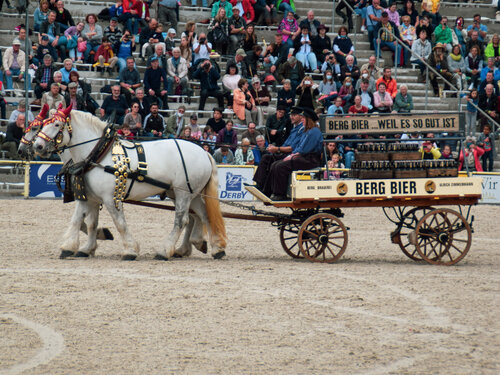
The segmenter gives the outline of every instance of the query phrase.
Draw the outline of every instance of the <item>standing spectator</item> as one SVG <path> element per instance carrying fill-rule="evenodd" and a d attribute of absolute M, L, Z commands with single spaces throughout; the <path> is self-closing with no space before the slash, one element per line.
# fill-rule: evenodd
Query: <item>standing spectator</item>
<path fill-rule="evenodd" d="M 43 60 L 43 65 L 39 67 L 36 71 L 35 75 L 34 80 L 35 85 L 34 92 L 36 99 L 30 104 L 35 105 L 40 105 L 43 93 L 50 90 L 50 86 L 53 81 L 53 75 L 56 69 L 52 62 L 52 58 L 50 54 L 46 54 Z"/>
<path fill-rule="evenodd" d="M 290 10 L 285 13 L 286 15 L 280 23 L 278 30 L 283 36 L 283 43 L 287 44 L 289 48 L 293 48 L 294 41 L 301 32 L 298 24 L 294 16 L 294 12 Z M 283 1 L 281 5 L 285 4 Z M 278 4 L 279 2 L 282 0 L 278 0 Z"/>
<path fill-rule="evenodd" d="M 58 48 L 62 60 L 66 59 L 66 49 L 67 39 L 61 31 L 58 23 L 55 22 L 56 18 L 56 12 L 52 10 L 49 12 L 47 20 L 43 22 L 40 27 L 39 42 L 40 42 L 42 36 L 48 36 L 50 44 L 55 48 Z"/>
<path fill-rule="evenodd" d="M 117 41 L 113 47 L 113 51 L 118 59 L 117 62 L 119 69 L 120 74 L 126 67 L 126 59 L 131 56 L 135 50 L 135 40 L 127 29 L 123 34 L 122 38 L 118 41 Z"/>
<path fill-rule="evenodd" d="M 162 137 L 165 127 L 165 123 L 164 119 L 162 115 L 158 113 L 158 104 L 154 101 L 150 106 L 150 113 L 146 117 L 144 121 L 144 128 L 145 136 L 152 137 Z"/>
<path fill-rule="evenodd" d="M 204 8 L 208 8 L 208 4 L 207 0 L 202 0 L 202 7 Z M 192 7 L 196 7 L 197 5 L 197 0 L 191 0 L 191 5 Z"/>
<path fill-rule="evenodd" d="M 233 15 L 232 10 L 233 6 L 232 5 L 229 1 L 225 0 L 218 0 L 220 1 L 215 1 L 212 6 L 211 17 L 212 18 L 213 18 L 217 15 L 220 8 L 221 8 L 225 9 L 226 13 L 226 15 L 229 19 Z"/>
<path fill-rule="evenodd" d="M 250 148 L 250 141 L 246 138 L 242 138 L 241 145 L 241 147 L 236 150 L 235 156 L 235 160 L 234 164 L 237 165 L 254 165 L 254 156 L 252 151 Z"/>
<path fill-rule="evenodd" d="M 423 61 L 427 62 L 429 57 L 432 52 L 432 48 L 431 43 L 428 39 L 426 30 L 421 30 L 420 32 L 419 39 L 414 42 L 412 46 L 412 54 L 411 63 L 419 65 L 420 73 L 418 77 L 418 82 L 425 82 L 425 77 L 424 73 L 427 68 Z"/>
<path fill-rule="evenodd" d="M 400 19 L 402 19 L 402 23 L 399 27 L 399 31 L 403 41 L 410 50 L 410 51 L 403 47 L 404 60 L 402 61 L 402 65 L 406 66 L 410 64 L 411 49 L 413 44 L 417 39 L 415 27 L 410 23 L 410 16 L 404 16 Z"/>
<path fill-rule="evenodd" d="M 260 131 L 256 129 L 256 124 L 252 122 L 251 121 L 248 125 L 247 130 L 244 131 L 241 136 L 242 139 L 245 138 L 249 139 L 250 144 L 254 145 L 258 144 L 256 142 L 256 137 L 262 133 Z"/>
<path fill-rule="evenodd" d="M 373 0 L 371 5 L 367 7 L 366 14 L 366 27 L 368 31 L 368 37 L 371 49 L 375 51 L 375 45 L 374 41 L 378 36 L 375 29 L 381 21 L 382 19 L 383 8 L 380 4 L 380 0 Z"/>
<path fill-rule="evenodd" d="M 291 126 L 290 120 L 286 114 L 286 107 L 284 106 L 278 105 L 276 113 L 267 117 L 266 126 L 266 131 L 268 135 L 269 142 L 277 146 L 281 146 L 284 140 L 284 137 L 287 131 L 287 129 L 290 130 Z M 256 135 L 256 144 L 258 138 Z"/>
<path fill-rule="evenodd" d="M 180 86 L 182 90 L 182 95 L 189 95 L 190 93 L 188 80 L 187 76 L 188 72 L 188 68 L 187 63 L 185 59 L 181 57 L 181 52 L 179 47 L 173 48 L 173 56 L 167 62 L 167 83 L 168 91 L 169 95 L 175 95 L 176 89 Z"/>
<path fill-rule="evenodd" d="M 213 130 L 214 133 L 217 134 L 225 127 L 226 123 L 223 119 L 222 116 L 223 109 L 221 108 L 214 108 L 213 111 L 213 117 L 208 120 L 207 123 L 207 127 L 208 127 Z"/>
<path fill-rule="evenodd" d="M 476 137 L 466 137 L 465 156 L 463 150 L 460 151 L 459 162 L 459 171 L 466 169 L 471 172 L 482 172 L 483 170 L 480 159 L 483 154 L 484 154 L 484 150 L 476 145 Z M 466 168 L 463 167 L 466 166 Z"/>
<path fill-rule="evenodd" d="M 176 0 L 160 0 L 159 3 L 158 14 L 159 22 L 165 25 L 170 25 L 165 27 L 171 27 L 177 31 L 177 25 L 178 21 L 176 12 L 177 2 Z"/>
<path fill-rule="evenodd" d="M 75 26 L 75 24 L 71 15 L 69 11 L 68 10 L 64 8 L 64 4 L 62 0 L 58 0 L 56 3 L 56 21 L 59 25 L 62 32 L 66 31 L 70 26 Z"/>
<path fill-rule="evenodd" d="M 83 42 L 82 32 L 85 26 L 84 22 L 79 21 L 75 26 L 68 27 L 64 33 L 67 40 L 67 48 L 69 56 L 74 62 L 77 58 L 77 52 L 78 42 Z"/>
<path fill-rule="evenodd" d="M 376 37 L 373 42 L 376 47 L 376 56 L 381 57 L 380 52 L 383 47 L 387 47 L 394 52 L 395 56 L 395 65 L 400 65 L 400 56 L 401 48 L 398 44 L 396 39 L 401 39 L 398 27 L 391 21 L 389 19 L 387 12 L 382 13 L 381 21 L 377 25 L 374 30 Z M 382 31 L 379 37 L 379 31 L 382 30 Z"/>
<path fill-rule="evenodd" d="M 34 13 L 34 30 L 38 32 L 40 31 L 40 28 L 43 22 L 47 21 L 49 11 L 50 11 L 49 7 L 49 3 L 48 0 L 41 0 L 39 4 L 39 7 L 37 7 Z"/>
<path fill-rule="evenodd" d="M 72 109 L 74 109 L 82 111 L 86 111 L 87 107 L 84 99 L 81 95 L 77 93 L 77 89 L 78 85 L 76 82 L 72 82 L 68 84 L 68 92 L 64 95 L 65 107 L 72 105 Z"/>
<path fill-rule="evenodd" d="M 313 38 L 312 44 L 313 50 L 316 56 L 317 61 L 321 62 L 325 60 L 326 55 L 328 55 L 332 49 L 332 43 L 330 37 L 325 34 L 329 32 L 329 28 L 322 24 L 318 28 L 318 35 Z"/>
<path fill-rule="evenodd" d="M 13 89 L 13 77 L 16 76 L 22 81 L 25 77 L 25 54 L 20 48 L 20 43 L 18 39 L 15 39 L 12 43 L 12 47 L 8 47 L 5 51 L 2 61 L 6 81 L 6 85 L 8 90 Z M 26 77 L 28 85 L 28 90 L 32 89 L 31 88 L 31 79 L 27 73 L 28 77 Z"/>
<path fill-rule="evenodd" d="M 11 159 L 17 159 L 17 150 L 24 133 L 25 119 L 25 114 L 19 114 L 15 121 L 11 122 L 11 120 L 7 126 L 7 129 L 5 141 L 1 145 L 1 150 L 7 151 L 7 157 Z"/>
<path fill-rule="evenodd" d="M 227 146 L 231 149 L 231 151 L 235 152 L 238 144 L 237 133 L 237 131 L 233 129 L 233 123 L 230 119 L 228 122 L 227 120 L 225 127 L 218 132 L 217 137 L 217 143 L 219 144 L 223 144 Z"/>
<path fill-rule="evenodd" d="M 488 172 L 493 172 L 494 160 L 496 154 L 495 145 L 495 134 L 491 132 L 491 125 L 485 124 L 483 127 L 483 132 L 479 136 L 477 140 L 477 145 L 483 149 L 484 153 L 482 156 L 482 167 L 483 171 Z"/>
<path fill-rule="evenodd" d="M 378 91 L 379 83 L 384 82 L 386 86 L 386 90 L 390 96 L 394 99 L 397 93 L 397 84 L 396 80 L 392 78 L 392 74 L 391 69 L 390 67 L 385 67 L 387 68 L 384 68 L 383 76 L 376 81 L 376 88 Z"/>
<path fill-rule="evenodd" d="M 435 44 L 439 43 L 443 45 L 447 52 L 451 52 L 453 39 L 452 37 L 452 33 L 451 29 L 447 26 L 448 21 L 447 17 L 443 17 L 441 20 L 440 25 L 435 28 L 434 33 Z"/>
<path fill-rule="evenodd" d="M 88 14 L 86 17 L 86 24 L 82 32 L 83 39 L 87 41 L 87 47 L 84 53 L 84 58 L 86 62 L 94 60 L 89 56 L 95 54 L 95 53 L 102 42 L 103 32 L 101 26 L 97 24 L 97 16 L 94 14 Z"/>
<path fill-rule="evenodd" d="M 184 131 L 185 123 L 185 119 L 184 115 L 186 110 L 185 106 L 181 105 L 177 110 L 175 114 L 171 116 L 167 119 L 165 127 L 164 136 L 168 138 L 180 138 Z"/>
<path fill-rule="evenodd" d="M 260 79 L 256 75 L 252 80 L 252 88 L 250 92 L 256 104 L 256 107 L 258 111 L 258 125 L 264 125 L 263 116 L 264 114 L 269 115 L 275 113 L 276 109 L 270 106 L 271 96 L 269 92 L 266 87 L 261 85 Z"/>
<path fill-rule="evenodd" d="M 105 35 L 102 40 L 102 45 L 98 49 L 95 55 L 95 61 L 100 68 L 100 73 L 102 77 L 106 70 L 110 77 L 113 71 L 118 59 L 114 54 L 112 49 L 111 44 Z"/>
<path fill-rule="evenodd" d="M 413 100 L 411 94 L 408 93 L 408 87 L 404 84 L 402 84 L 399 91 L 396 96 L 394 100 L 393 113 L 410 113 L 413 109 L 414 105 L 413 104 Z"/>
<path fill-rule="evenodd" d="M 487 26 L 481 23 L 481 15 L 476 13 L 473 17 L 473 24 L 467 27 L 467 32 L 469 37 L 472 37 L 473 30 L 478 32 L 478 39 L 482 42 L 484 42 L 486 38 L 488 30 Z"/>
<path fill-rule="evenodd" d="M 156 99 L 162 106 L 164 110 L 168 109 L 167 83 L 167 79 L 166 75 L 165 70 L 159 68 L 159 63 L 158 58 L 154 57 L 151 60 L 151 67 L 147 68 L 145 72 L 143 82 L 145 91 L 151 99 L 151 100 Z M 162 85 L 163 81 L 163 90 L 161 89 Z"/>
<path fill-rule="evenodd" d="M 113 45 L 118 41 L 120 40 L 123 34 L 121 29 L 118 26 L 118 18 L 116 17 L 112 17 L 109 24 L 104 30 L 103 37 L 106 37 L 111 44 L 112 45 Z"/>
<path fill-rule="evenodd" d="M 242 78 L 238 83 L 238 89 L 234 90 L 233 97 L 233 110 L 240 121 L 244 121 L 247 125 L 251 122 L 258 123 L 258 111 L 255 105 L 255 102 L 253 98 L 250 94 L 248 81 Z"/>
<path fill-rule="evenodd" d="M 429 56 L 429 65 L 435 69 L 441 75 L 447 80 L 449 81 L 452 79 L 452 75 L 450 72 L 447 59 L 444 51 L 445 47 L 441 44 L 436 44 L 433 49 L 433 53 Z M 440 96 L 438 84 L 437 79 L 438 76 L 433 72 L 429 72 L 429 74 L 434 93 L 436 97 Z M 449 90 L 450 87 L 448 83 L 444 82 L 444 90 Z"/>
<path fill-rule="evenodd" d="M 58 109 L 59 105 L 62 105 L 64 109 L 66 106 L 64 96 L 60 94 L 60 88 L 58 84 L 53 82 L 50 86 L 50 91 L 45 92 L 42 96 L 41 103 L 42 108 L 46 103 L 49 107 L 49 110 L 54 109 Z"/>
<path fill-rule="evenodd" d="M 116 111 L 115 123 L 121 125 L 123 124 L 124 117 L 128 112 L 128 105 L 126 101 L 120 93 L 120 86 L 115 84 L 112 88 L 112 94 L 104 99 L 103 103 L 100 110 L 101 119 L 105 120 L 109 120 L 114 111 Z"/>
<path fill-rule="evenodd" d="M 306 25 L 301 28 L 301 34 L 295 39 L 294 44 L 294 52 L 297 60 L 301 62 L 305 69 L 318 73 L 316 56 L 312 49 L 312 40 L 309 29 L 307 25 Z"/>
<path fill-rule="evenodd" d="M 199 110 L 204 110 L 206 99 L 209 97 L 214 97 L 217 99 L 219 107 L 223 107 L 224 103 L 224 98 L 222 93 L 218 85 L 217 81 L 219 80 L 220 76 L 219 72 L 214 68 L 209 60 L 205 60 L 204 62 L 200 64 L 198 68 L 193 75 L 193 78 L 200 80 L 201 89 L 200 96 Z"/>
<path fill-rule="evenodd" d="M 209 34 L 208 35 L 211 39 L 214 50 L 225 56 L 229 42 L 229 34 L 228 19 L 226 16 L 226 12 L 224 8 L 219 8 L 219 9 L 216 15 L 211 21 L 208 27 Z"/>
<path fill-rule="evenodd" d="M 4 86 L 2 81 L 0 78 L 0 119 L 1 119 L 0 123 L 2 127 L 4 124 L 4 119 L 6 119 L 6 102 L 4 98 L 5 92 Z"/>
<path fill-rule="evenodd" d="M 233 6 L 233 16 L 229 19 L 228 23 L 229 31 L 229 43 L 228 54 L 233 55 L 237 49 L 241 46 L 242 41 L 245 35 L 245 31 L 246 23 L 244 18 L 240 16 L 240 10 L 237 6 Z"/>
<path fill-rule="evenodd" d="M 391 96 L 386 90 L 386 86 L 385 82 L 379 82 L 377 91 L 373 94 L 374 100 L 374 111 L 381 113 L 390 113 L 392 109 L 393 101 Z"/>
<path fill-rule="evenodd" d="M 479 105 L 479 95 L 478 90 L 474 88 L 471 90 L 469 95 L 465 97 L 467 101 L 466 122 L 466 135 L 472 136 L 476 129 L 477 119 L 477 115 L 478 111 L 476 107 Z"/>
<path fill-rule="evenodd" d="M 499 119 L 497 110 L 498 102 L 498 96 L 494 90 L 493 84 L 487 84 L 484 93 L 479 94 L 479 107 L 488 115 L 486 116 L 481 113 L 480 114 L 481 125 L 483 126 L 487 124 L 491 119 L 498 122 Z M 472 130 L 475 131 L 475 129 Z"/>

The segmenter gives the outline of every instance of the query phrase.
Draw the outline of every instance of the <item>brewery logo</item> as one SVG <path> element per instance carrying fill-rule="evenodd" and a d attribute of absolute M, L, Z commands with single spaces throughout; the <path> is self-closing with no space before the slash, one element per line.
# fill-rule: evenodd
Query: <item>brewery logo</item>
<path fill-rule="evenodd" d="M 431 180 L 425 183 L 425 191 L 430 194 L 433 194 L 435 192 L 436 188 L 436 184 Z"/>
<path fill-rule="evenodd" d="M 347 183 L 346 185 L 344 182 L 340 182 L 337 186 L 337 193 L 342 196 L 344 196 L 348 191 Z"/>

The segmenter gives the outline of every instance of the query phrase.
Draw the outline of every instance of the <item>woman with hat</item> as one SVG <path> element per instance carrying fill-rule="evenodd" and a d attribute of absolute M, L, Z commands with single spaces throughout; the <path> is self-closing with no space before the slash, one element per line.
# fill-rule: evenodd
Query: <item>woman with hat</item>
<path fill-rule="evenodd" d="M 451 73 L 449 72 L 449 68 L 447 58 L 445 52 L 445 47 L 442 43 L 438 43 L 433 47 L 433 52 L 429 57 L 428 63 L 432 67 L 442 76 L 448 81 L 451 81 L 452 77 Z M 437 97 L 439 97 L 439 89 L 437 79 L 438 75 L 431 71 L 429 71 L 430 80 L 433 88 L 434 94 Z M 444 90 L 449 90 L 450 88 L 449 84 L 445 82 L 444 85 Z"/>
<path fill-rule="evenodd" d="M 270 176 L 272 193 L 271 200 L 287 200 L 286 194 L 288 187 L 288 180 L 291 173 L 297 170 L 305 170 L 320 167 L 321 163 L 321 153 L 323 149 L 323 136 L 317 124 L 318 118 L 315 112 L 309 108 L 303 108 L 304 124 L 304 130 L 298 147 L 294 149 L 292 153 L 282 160 L 274 163 L 271 167 Z"/>
<path fill-rule="evenodd" d="M 325 34 L 329 32 L 329 28 L 322 24 L 318 27 L 318 35 L 312 39 L 312 47 L 318 61 L 323 62 L 327 54 L 331 52 L 332 48 L 332 43 L 330 38 Z"/>

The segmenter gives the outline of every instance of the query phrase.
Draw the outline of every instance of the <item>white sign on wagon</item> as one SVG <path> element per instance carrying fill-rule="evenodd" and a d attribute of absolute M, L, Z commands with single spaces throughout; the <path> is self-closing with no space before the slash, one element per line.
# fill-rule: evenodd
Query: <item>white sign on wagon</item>
<path fill-rule="evenodd" d="M 218 188 L 219 194 L 219 199 L 223 200 L 240 201 L 253 201 L 253 196 L 245 189 L 244 184 L 253 184 L 254 166 L 230 166 L 218 165 L 218 176 L 219 184 Z"/>
<path fill-rule="evenodd" d="M 483 173 L 479 172 L 477 173 L 473 173 L 473 175 L 482 178 L 482 198 L 478 203 L 485 204 L 500 204 L 500 174 L 496 173 Z"/>

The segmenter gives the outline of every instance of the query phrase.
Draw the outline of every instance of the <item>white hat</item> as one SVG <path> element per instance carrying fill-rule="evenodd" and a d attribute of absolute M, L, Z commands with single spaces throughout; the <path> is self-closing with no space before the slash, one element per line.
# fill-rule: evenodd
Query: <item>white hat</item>
<path fill-rule="evenodd" d="M 176 30 L 174 28 L 170 28 L 168 31 L 168 34 L 176 34 Z"/>

